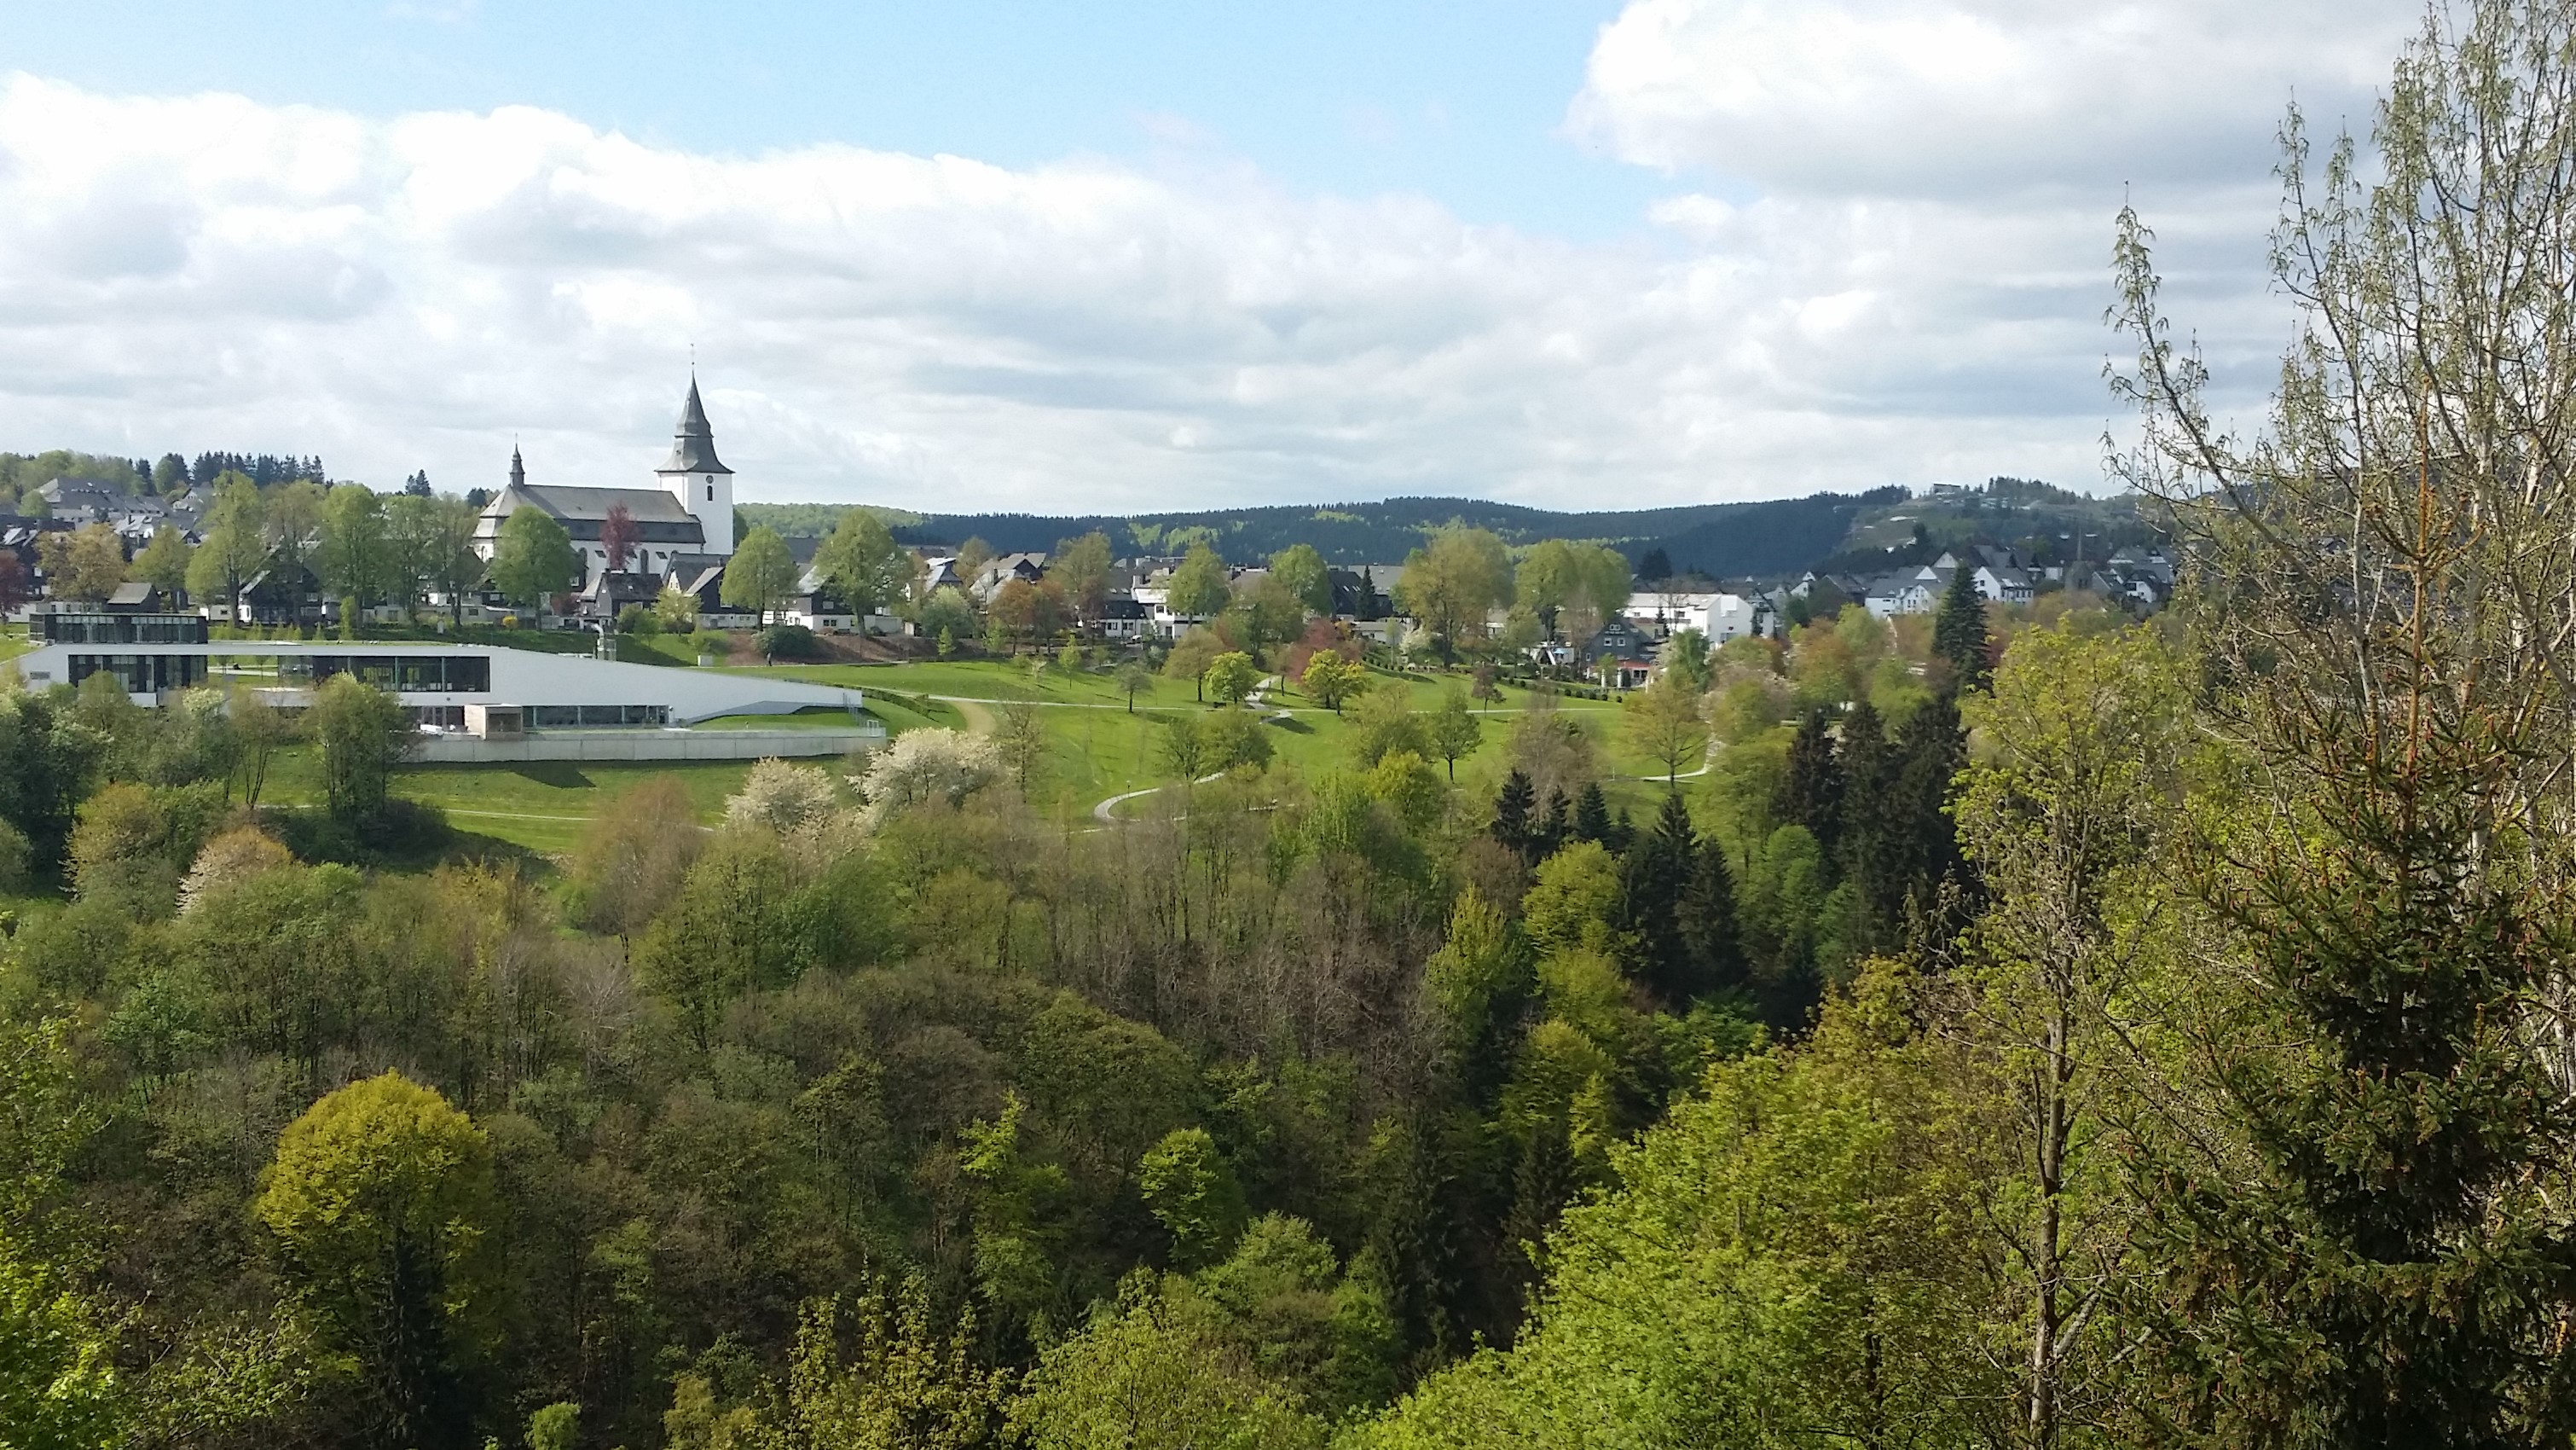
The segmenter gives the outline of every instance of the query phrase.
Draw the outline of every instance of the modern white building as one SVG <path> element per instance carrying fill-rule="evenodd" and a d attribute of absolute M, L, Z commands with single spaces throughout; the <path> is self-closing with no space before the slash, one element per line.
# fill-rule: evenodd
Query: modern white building
<path fill-rule="evenodd" d="M 150 622 L 166 617 L 102 617 L 58 627 L 58 638 L 9 663 L 28 688 L 79 684 L 93 674 L 110 673 L 139 704 L 156 705 L 168 692 L 212 681 L 260 691 L 272 702 L 291 709 L 310 702 L 312 689 L 343 672 L 393 692 L 424 730 L 483 734 L 501 721 L 513 732 L 680 726 L 724 716 L 785 715 L 816 706 L 860 710 L 864 693 L 856 689 L 716 670 L 623 663 L 584 656 L 459 643 L 173 640 Z"/>

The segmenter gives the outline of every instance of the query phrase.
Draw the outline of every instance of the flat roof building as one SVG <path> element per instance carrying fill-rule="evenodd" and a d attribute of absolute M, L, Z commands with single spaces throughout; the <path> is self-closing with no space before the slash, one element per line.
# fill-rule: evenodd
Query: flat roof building
<path fill-rule="evenodd" d="M 165 692 L 212 681 L 268 691 L 281 706 L 299 706 L 330 676 L 346 673 L 395 693 L 424 729 L 465 730 L 467 707 L 516 707 L 526 729 L 686 725 L 721 716 L 788 714 L 815 706 L 858 710 L 865 701 L 861 690 L 714 670 L 644 665 L 480 644 L 364 641 L 333 642 L 153 639 L 149 630 L 109 631 L 104 628 L 57 640 L 9 662 L 27 686 L 78 685 L 95 673 L 110 673 L 140 704 L 157 704 Z"/>

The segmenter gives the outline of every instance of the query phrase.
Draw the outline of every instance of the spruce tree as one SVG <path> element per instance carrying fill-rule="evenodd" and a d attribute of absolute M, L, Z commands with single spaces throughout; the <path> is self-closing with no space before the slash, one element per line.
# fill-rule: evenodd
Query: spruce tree
<path fill-rule="evenodd" d="M 1544 1268 L 1537 1253 L 1580 1185 L 1567 1122 L 1561 1113 L 1548 1113 L 1534 1125 L 1514 1171 L 1511 1206 L 1503 1222 L 1501 1252 L 1506 1278 L 1523 1306 L 1529 1291 L 1540 1281 Z"/>
<path fill-rule="evenodd" d="M 1897 776 L 1902 762 L 1886 737 L 1881 716 L 1867 700 L 1856 703 L 1843 723 L 1838 753 L 1843 781 L 1838 845 L 1841 871 L 1858 889 L 1868 915 L 1869 939 L 1854 945 L 1866 948 L 1880 945 L 1901 913 L 1888 907 L 1889 897 L 1901 908 L 1902 887 L 1891 892 L 1885 880 L 1897 866 L 1891 840 L 1901 823 L 1895 813 Z"/>
<path fill-rule="evenodd" d="M 1983 599 L 1976 588 L 1971 569 L 1964 564 L 1956 569 L 1939 605 L 1934 622 L 1933 653 L 1948 663 L 1958 688 L 1983 689 L 1991 682 L 1990 645 Z"/>
<path fill-rule="evenodd" d="M 1605 797 L 1598 783 L 1587 784 L 1578 797 L 1574 810 L 1572 831 L 1574 840 L 1611 845 L 1613 828 Z"/>
<path fill-rule="evenodd" d="M 1680 909 L 1701 850 L 1687 809 L 1679 792 L 1668 792 L 1655 823 L 1621 861 L 1620 925 L 1637 943 L 1637 967 L 1640 978 L 1657 999 L 1668 1008 L 1684 1008 L 1695 993 L 1689 948 L 1681 930 Z"/>
<path fill-rule="evenodd" d="M 1496 799 L 1495 818 L 1488 832 L 1494 840 L 1517 852 L 1527 855 L 1532 830 L 1531 809 L 1534 803 L 1534 787 L 1525 772 L 1515 767 L 1508 774 Z"/>
<path fill-rule="evenodd" d="M 1826 713 L 1820 709 L 1811 711 L 1801 723 L 1789 746 L 1784 772 L 1774 800 L 1775 824 L 1804 826 L 1814 836 L 1831 861 L 1840 833 L 1843 788 L 1842 774 Z"/>
<path fill-rule="evenodd" d="M 1688 957 L 1688 995 L 1693 999 L 1746 988 L 1748 973 L 1737 919 L 1735 883 L 1723 848 L 1715 841 L 1704 843 L 1694 855 L 1690 877 L 1677 908 L 1677 923 Z"/>
<path fill-rule="evenodd" d="M 2274 235 L 2275 287 L 2300 309 L 2268 423 L 2250 437 L 2216 427 L 2200 360 L 2163 314 L 2148 229 L 2124 211 L 2114 242 L 2118 322 L 2139 347 L 2116 387 L 2143 406 L 2140 449 L 2119 471 L 2170 503 L 2192 576 L 2199 695 L 2241 763 L 2242 799 L 2212 801 L 2189 879 L 2210 919 L 2174 955 L 2183 1085 L 2133 1122 L 2145 1217 L 2129 1229 L 2151 1306 L 2128 1339 L 2164 1377 L 2149 1427 L 2162 1439 L 2199 1445 L 2563 1446 L 2576 1431 L 2576 1242 L 2568 1013 L 2576 963 L 2576 799 L 2569 786 L 2571 489 L 2562 449 L 2576 410 L 2555 369 L 2576 350 L 2565 279 L 2574 250 L 2558 203 L 2576 160 L 2576 6 L 2534 0 L 2468 0 L 2434 9 L 2394 71 L 2368 135 L 2314 154 L 2295 110 L 2283 128 L 2285 201 Z"/>
<path fill-rule="evenodd" d="M 1527 857 L 1533 864 L 1551 855 L 1571 838 L 1570 803 L 1562 790 L 1551 790 L 1547 812 L 1537 829 L 1533 831 Z"/>
<path fill-rule="evenodd" d="M 1883 873 L 1874 884 L 1881 893 L 1872 903 L 1890 922 L 1902 918 L 1910 901 L 1916 911 L 1930 911 L 1941 898 L 1944 882 L 1956 885 L 1960 910 L 1973 899 L 1975 882 L 1962 854 L 1948 806 L 1955 779 L 1966 762 L 1966 735 L 1954 695 L 1946 692 L 1919 707 L 1900 730 L 1894 748 L 1895 763 L 1880 847 Z M 1935 935 L 1946 935 L 1948 927 L 1935 924 Z"/>

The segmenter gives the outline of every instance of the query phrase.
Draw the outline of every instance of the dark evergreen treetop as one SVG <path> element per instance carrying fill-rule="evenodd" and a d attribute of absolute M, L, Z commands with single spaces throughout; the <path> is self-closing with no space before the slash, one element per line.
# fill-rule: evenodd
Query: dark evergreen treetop
<path fill-rule="evenodd" d="M 1983 600 L 1975 585 L 1971 570 L 1963 565 L 1955 570 L 1935 615 L 1933 652 L 1949 664 L 1960 688 L 1985 689 L 1991 681 L 1990 641 Z"/>
<path fill-rule="evenodd" d="M 1785 770 L 1772 806 L 1777 825 L 1800 825 L 1813 834 L 1831 860 L 1838 840 L 1844 790 L 1840 764 L 1827 714 L 1819 708 L 1804 717 L 1789 746 Z"/>

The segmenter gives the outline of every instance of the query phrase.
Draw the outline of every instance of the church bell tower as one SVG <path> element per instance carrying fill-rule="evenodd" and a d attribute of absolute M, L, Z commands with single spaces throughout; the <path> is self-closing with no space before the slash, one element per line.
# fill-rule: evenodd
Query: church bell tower
<path fill-rule="evenodd" d="M 656 471 L 659 481 L 702 526 L 705 553 L 727 557 L 734 551 L 733 520 L 734 505 L 733 472 L 720 461 L 713 446 L 711 429 L 693 375 L 670 456 Z"/>

